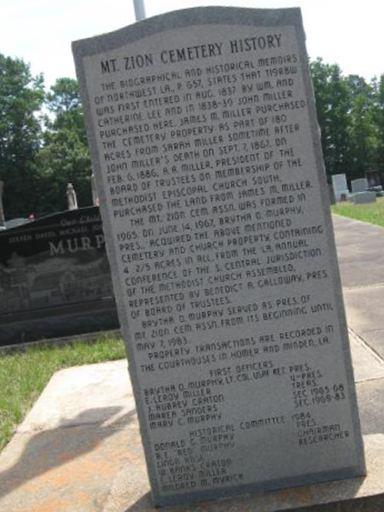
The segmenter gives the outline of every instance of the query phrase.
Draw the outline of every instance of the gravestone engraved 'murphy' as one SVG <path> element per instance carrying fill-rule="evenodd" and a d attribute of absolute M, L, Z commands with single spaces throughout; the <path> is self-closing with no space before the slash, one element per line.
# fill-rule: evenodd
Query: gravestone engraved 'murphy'
<path fill-rule="evenodd" d="M 165 14 L 110 34 L 74 43 L 74 52 L 85 108 L 107 244 L 122 327 L 124 331 L 151 484 L 156 505 L 363 475 L 365 470 L 349 350 L 314 105 L 308 70 L 300 11 L 295 9 L 273 11 L 223 8 L 201 8 Z"/>

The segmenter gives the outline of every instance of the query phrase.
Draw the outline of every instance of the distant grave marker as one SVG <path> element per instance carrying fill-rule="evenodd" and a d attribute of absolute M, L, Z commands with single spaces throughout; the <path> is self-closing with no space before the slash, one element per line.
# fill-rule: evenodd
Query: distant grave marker
<path fill-rule="evenodd" d="M 371 191 L 368 191 L 364 192 L 359 192 L 352 195 L 352 202 L 355 204 L 366 204 L 374 202 L 376 202 L 376 193 Z"/>
<path fill-rule="evenodd" d="M 332 183 L 336 202 L 337 202 L 348 199 L 349 191 L 346 179 L 346 175 L 344 174 L 338 174 L 336 175 L 332 175 Z"/>
<path fill-rule="evenodd" d="M 73 47 L 84 106 L 115 292 L 130 361 L 130 368 L 154 500 L 157 505 L 218 497 L 260 489 L 265 490 L 362 475 L 365 470 L 347 333 L 316 118 L 299 9 L 265 10 L 204 8 L 166 14 L 106 35 L 74 43 Z"/>
<path fill-rule="evenodd" d="M 367 191 L 368 187 L 368 180 L 365 178 L 359 178 L 361 179 L 352 180 L 351 183 L 352 193 L 356 193 L 363 192 Z"/>

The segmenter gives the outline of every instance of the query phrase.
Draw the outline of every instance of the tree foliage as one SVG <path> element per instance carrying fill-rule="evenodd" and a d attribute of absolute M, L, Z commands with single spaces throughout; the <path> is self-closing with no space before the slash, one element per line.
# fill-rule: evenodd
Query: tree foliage
<path fill-rule="evenodd" d="M 37 208 L 39 200 L 35 192 L 37 187 L 38 181 L 37 171 L 35 163 L 41 142 L 41 125 L 39 117 L 44 99 L 43 79 L 41 75 L 36 77 L 32 76 L 28 65 L 19 59 L 13 59 L 0 54 L 0 179 L 5 182 L 4 208 L 8 217 L 13 217 L 24 215 Z"/>
<path fill-rule="evenodd" d="M 374 167 L 375 154 L 377 145 L 376 128 L 373 122 L 374 106 L 371 98 L 367 95 L 360 92 L 355 96 L 351 102 L 348 131 L 350 146 L 350 163 L 347 177 L 351 180 L 364 176 L 365 172 L 370 170 Z"/>
<path fill-rule="evenodd" d="M 75 111 L 81 106 L 77 82 L 70 78 L 59 78 L 51 88 L 50 92 L 47 95 L 47 101 L 49 110 L 57 115 Z"/>
<path fill-rule="evenodd" d="M 326 64 L 320 59 L 311 63 L 311 71 L 315 94 L 318 119 L 321 130 L 322 139 L 322 144 L 325 166 L 328 173 L 333 174 L 343 173 L 348 165 L 349 156 L 348 125 L 349 97 L 349 92 L 346 82 L 342 78 L 339 66 Z"/>
<path fill-rule="evenodd" d="M 373 112 L 372 116 L 375 128 L 376 128 L 376 138 L 377 142 L 373 165 L 373 168 L 379 171 L 384 175 L 384 75 L 382 75 L 379 81 L 375 80 L 374 83 L 374 89 L 375 91 Z"/>
<path fill-rule="evenodd" d="M 328 175 L 343 173 L 347 175 L 348 180 L 364 177 L 366 171 L 373 170 L 384 170 L 384 74 L 379 81 L 373 79 L 369 84 L 364 78 L 357 75 L 351 75 L 344 77 L 336 64 L 331 65 L 324 63 L 320 58 L 311 63 L 311 71 L 315 94 L 318 119 L 321 131 L 321 138 L 326 170 Z"/>
<path fill-rule="evenodd" d="M 38 160 L 40 172 L 40 186 L 45 203 L 46 211 L 55 211 L 67 209 L 66 197 L 65 193 L 67 184 L 71 182 L 76 190 L 79 206 L 90 206 L 91 202 L 91 187 L 90 182 L 91 166 L 84 124 L 84 118 L 80 100 L 77 82 L 69 78 L 61 78 L 56 81 L 47 96 L 46 105 L 52 116 L 46 120 L 46 128 L 43 138 L 43 143 L 38 156 Z"/>

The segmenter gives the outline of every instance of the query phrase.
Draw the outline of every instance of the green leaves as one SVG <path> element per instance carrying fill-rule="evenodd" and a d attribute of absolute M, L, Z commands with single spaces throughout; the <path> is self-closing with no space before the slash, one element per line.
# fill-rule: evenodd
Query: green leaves
<path fill-rule="evenodd" d="M 5 181 L 4 198 L 4 206 L 6 218 L 25 217 L 32 213 L 40 215 L 67 209 L 65 190 L 68 182 L 73 182 L 81 206 L 91 205 L 91 187 L 90 183 L 91 167 L 77 82 L 70 78 L 59 78 L 46 94 L 42 76 L 32 77 L 29 66 L 20 59 L 14 59 L 0 55 L 0 180 Z M 43 114 L 43 110 L 50 111 L 49 115 Z"/>
<path fill-rule="evenodd" d="M 32 77 L 28 66 L 21 59 L 11 59 L 0 54 L 0 179 L 5 182 L 5 190 L 4 205 L 7 218 L 14 216 L 26 215 L 35 202 L 30 192 L 35 188 L 35 174 L 34 161 L 40 146 L 42 130 L 40 120 L 41 109 L 44 99 L 44 90 L 42 76 Z"/>
<path fill-rule="evenodd" d="M 342 79 L 340 68 L 336 65 L 324 64 L 321 59 L 318 59 L 311 64 L 311 73 L 314 86 L 318 119 L 321 130 L 322 138 L 322 145 L 326 170 L 328 174 L 333 174 L 344 173 L 348 164 L 348 149 L 349 145 L 347 129 L 348 123 L 349 99 L 349 92 L 346 82 Z"/>
<path fill-rule="evenodd" d="M 373 85 L 375 93 L 374 98 L 374 104 L 372 116 L 373 121 L 376 131 L 376 140 L 377 142 L 375 151 L 374 162 L 375 169 L 380 171 L 384 174 L 384 75 L 381 76 L 379 81 L 375 80 Z"/>
<path fill-rule="evenodd" d="M 378 84 L 375 78 L 369 83 L 362 77 L 355 75 L 343 76 L 338 65 L 325 64 L 320 58 L 310 64 L 315 94 L 318 119 L 321 130 L 322 145 L 326 169 L 328 175 L 343 173 L 347 175 L 348 181 L 364 176 L 366 170 L 383 169 L 384 143 L 384 86 L 381 92 L 382 96 L 380 101 L 380 86 L 384 79 L 384 74 Z"/>
<path fill-rule="evenodd" d="M 91 165 L 84 124 L 84 118 L 79 95 L 77 82 L 69 78 L 61 78 L 56 81 L 47 95 L 47 107 L 53 114 L 46 124 L 47 128 L 44 133 L 42 146 L 37 159 L 39 164 L 40 190 L 44 199 L 45 207 L 50 211 L 59 211 L 67 208 L 65 192 L 67 183 L 71 182 L 76 190 L 79 206 L 88 206 L 92 204 L 90 177 L 91 173 Z"/>
<path fill-rule="evenodd" d="M 66 112 L 73 111 L 81 107 L 81 103 L 79 93 L 77 81 L 70 78 L 59 78 L 51 88 L 50 92 L 47 95 L 47 105 L 50 111 L 58 115 Z"/>

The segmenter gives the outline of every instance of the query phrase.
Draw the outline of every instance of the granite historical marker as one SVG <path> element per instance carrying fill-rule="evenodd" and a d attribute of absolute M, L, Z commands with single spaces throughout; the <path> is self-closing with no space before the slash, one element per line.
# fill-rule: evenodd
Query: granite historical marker
<path fill-rule="evenodd" d="M 222 8 L 198 8 L 152 18 L 113 33 L 77 42 L 73 46 L 84 105 L 116 298 L 127 347 L 154 502 L 159 505 L 364 475 L 365 468 L 348 342 L 313 96 L 309 77 L 300 10 L 257 10 Z"/>

